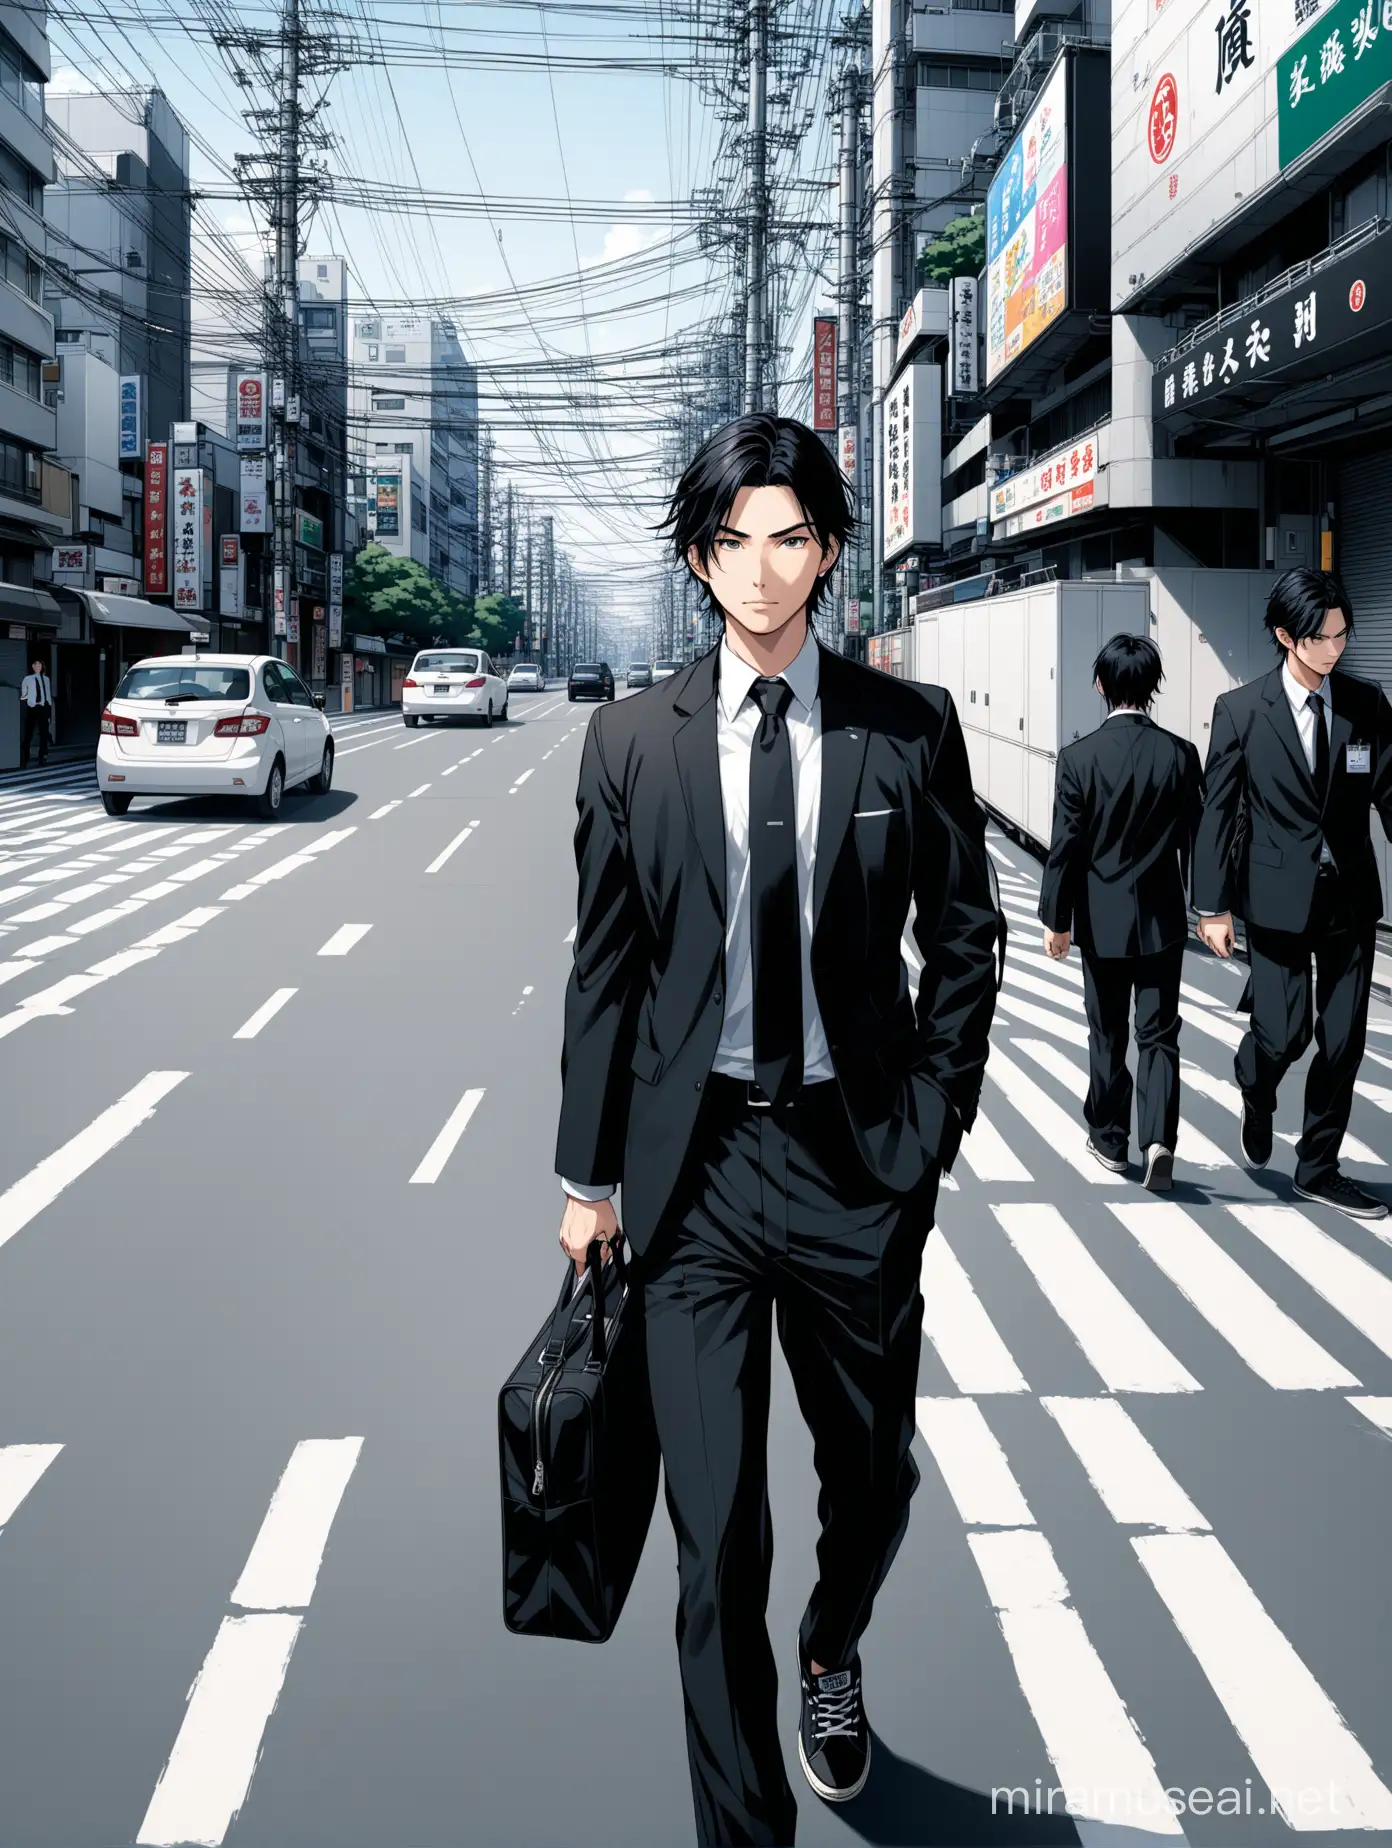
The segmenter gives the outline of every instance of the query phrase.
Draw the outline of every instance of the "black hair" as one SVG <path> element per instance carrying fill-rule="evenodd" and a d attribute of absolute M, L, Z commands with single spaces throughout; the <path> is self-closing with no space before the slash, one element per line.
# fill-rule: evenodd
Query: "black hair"
<path fill-rule="evenodd" d="M 1093 677 L 1100 685 L 1108 707 L 1130 706 L 1145 710 L 1150 706 L 1164 677 L 1161 654 L 1156 644 L 1147 637 L 1122 632 L 1112 637 L 1104 644 L 1093 665 Z"/>
<path fill-rule="evenodd" d="M 1327 612 L 1334 609 L 1341 610 L 1350 635 L 1354 630 L 1354 619 L 1349 597 L 1341 581 L 1331 572 L 1300 567 L 1288 570 L 1278 579 L 1269 596 L 1264 619 L 1266 628 L 1281 653 L 1286 651 L 1276 636 L 1276 630 L 1283 627 L 1296 643 L 1321 634 Z"/>
<path fill-rule="evenodd" d="M 703 566 L 709 563 L 719 529 L 726 520 L 738 494 L 745 488 L 770 486 L 790 488 L 824 555 L 833 539 L 842 547 L 855 528 L 853 494 L 826 445 L 815 432 L 795 420 L 761 412 L 744 415 L 718 429 L 704 442 L 680 478 L 659 531 L 670 530 L 674 560 L 690 568 L 689 551 L 694 548 Z M 819 576 L 808 595 L 807 614 L 811 618 L 825 593 L 830 572 Z M 724 616 L 709 586 L 697 577 L 711 610 Z"/>

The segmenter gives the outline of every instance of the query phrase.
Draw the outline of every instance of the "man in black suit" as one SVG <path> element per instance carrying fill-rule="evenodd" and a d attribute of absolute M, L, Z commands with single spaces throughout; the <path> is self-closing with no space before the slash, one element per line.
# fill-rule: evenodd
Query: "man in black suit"
<path fill-rule="evenodd" d="M 824 444 L 801 424 L 757 413 L 718 430 L 682 475 L 669 516 L 674 548 L 724 619 L 723 643 L 673 678 L 596 714 L 588 729 L 577 798 L 578 929 L 566 1010 L 557 1166 L 568 1194 L 560 1242 L 579 1266 L 591 1241 L 620 1236 L 610 1195 L 623 1186 L 624 1227 L 643 1285 L 650 1378 L 679 1562 L 678 1642 L 698 1839 L 703 1843 L 792 1843 L 797 1813 L 776 1728 L 777 1675 L 765 1623 L 772 1557 L 766 1454 L 773 1316 L 813 1443 L 820 1482 L 818 1576 L 798 1637 L 801 1765 L 815 1792 L 837 1802 L 862 1789 L 871 1759 L 857 1646 L 904 1530 L 918 1473 L 911 1454 L 922 1308 L 918 1277 L 939 1184 L 976 1112 L 994 1004 L 999 913 L 961 730 L 948 694 L 874 673 L 820 647 L 808 624 L 852 522 L 848 491 Z M 924 969 L 915 1006 L 900 947 L 911 904 Z"/>
<path fill-rule="evenodd" d="M 1179 1122 L 1179 996 L 1184 942 L 1188 934 L 1186 872 L 1203 802 L 1204 777 L 1195 746 L 1153 723 L 1147 713 L 1164 675 L 1159 650 L 1148 638 L 1123 634 L 1108 640 L 1094 663 L 1094 680 L 1110 711 L 1099 729 L 1064 748 L 1058 758 L 1051 848 L 1042 881 L 1040 910 L 1047 954 L 1064 959 L 1075 935 L 1081 952 L 1089 1033 L 1090 1086 L 1083 1112 L 1091 1130 L 1088 1149 L 1105 1168 L 1121 1174 L 1126 1168 L 1133 1085 L 1127 1065 L 1128 1019 L 1134 994 L 1137 1053 L 1137 1124 L 1147 1190 L 1169 1191 Z"/>
<path fill-rule="evenodd" d="M 1303 1135 L 1297 1151 L 1296 1192 L 1358 1218 L 1382 1219 L 1388 1207 L 1339 1172 L 1338 1157 L 1364 1049 L 1376 930 L 1383 903 L 1368 821 L 1372 807 L 1392 834 L 1392 707 L 1378 686 L 1337 670 L 1354 619 L 1347 593 L 1332 573 L 1295 568 L 1273 587 L 1264 621 L 1284 659 L 1270 674 L 1221 697 L 1215 705 L 1207 764 L 1208 800 L 1196 844 L 1193 892 L 1201 939 L 1220 957 L 1232 955 L 1234 911 L 1246 921 L 1251 973 L 1243 1003 L 1251 1022 L 1236 1055 L 1235 1072 L 1244 1097 L 1240 1148 L 1249 1168 L 1265 1167 L 1273 1149 L 1273 1117 L 1279 1082 L 1310 1042 L 1312 1031 L 1311 957 L 1315 961 L 1316 1052 L 1307 1077 Z"/>

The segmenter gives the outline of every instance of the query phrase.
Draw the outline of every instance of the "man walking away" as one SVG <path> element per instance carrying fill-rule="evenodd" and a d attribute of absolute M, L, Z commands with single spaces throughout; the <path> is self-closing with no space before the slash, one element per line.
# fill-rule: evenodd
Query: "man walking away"
<path fill-rule="evenodd" d="M 51 685 L 41 660 L 36 658 L 31 664 L 31 672 L 22 678 L 20 695 L 22 719 L 21 744 L 21 768 L 27 768 L 29 760 L 31 739 L 37 734 L 39 767 L 46 764 L 52 709 Z"/>
<path fill-rule="evenodd" d="M 1232 955 L 1234 911 L 1246 920 L 1251 975 L 1243 1002 L 1251 1021 L 1234 1060 L 1243 1096 L 1241 1151 L 1247 1167 L 1260 1170 L 1271 1157 L 1277 1086 L 1312 1038 L 1312 1001 L 1317 1001 L 1316 1052 L 1307 1075 L 1303 1135 L 1296 1154 L 1295 1192 L 1357 1218 L 1382 1219 L 1389 1207 L 1339 1173 L 1338 1158 L 1364 1048 L 1377 922 L 1384 906 L 1368 822 L 1372 807 L 1392 834 L 1392 707 L 1380 687 L 1337 669 L 1354 621 L 1348 595 L 1334 574 L 1301 568 L 1284 573 L 1271 592 L 1264 622 L 1284 659 L 1270 674 L 1220 697 L 1215 706 L 1207 764 L 1208 799 L 1195 850 L 1194 891 L 1201 939 L 1222 958 Z M 1311 956 L 1317 980 L 1312 997 Z"/>
<path fill-rule="evenodd" d="M 1137 1124 L 1147 1190 L 1170 1190 L 1179 1117 L 1179 990 L 1187 924 L 1186 879 L 1204 796 L 1204 778 L 1196 747 L 1152 722 L 1147 713 L 1164 674 L 1159 649 L 1147 638 L 1122 633 L 1107 642 L 1094 663 L 1094 681 L 1110 711 L 1099 729 L 1065 747 L 1059 756 L 1051 848 L 1043 876 L 1040 908 L 1046 954 L 1061 961 L 1075 935 L 1082 958 L 1089 1037 L 1090 1086 L 1083 1112 L 1091 1131 L 1087 1148 L 1106 1169 L 1121 1174 L 1126 1168 L 1133 1086 L 1127 1063 L 1130 1009 L 1134 998 L 1137 1051 Z"/>

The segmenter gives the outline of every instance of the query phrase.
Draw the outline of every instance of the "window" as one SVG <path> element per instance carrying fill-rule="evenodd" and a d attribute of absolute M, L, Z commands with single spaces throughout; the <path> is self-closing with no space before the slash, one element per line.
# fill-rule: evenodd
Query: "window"
<path fill-rule="evenodd" d="M 374 397 L 372 407 L 374 411 L 405 411 L 405 397 Z"/>
<path fill-rule="evenodd" d="M 369 344 L 367 351 L 367 358 L 370 363 L 377 363 L 379 356 L 379 348 L 377 344 Z"/>
<path fill-rule="evenodd" d="M 0 446 L 0 492 L 36 501 L 40 498 L 42 482 L 42 463 L 41 454 L 11 442 L 2 442 Z"/>
<path fill-rule="evenodd" d="M 380 323 L 375 320 L 366 320 L 359 322 L 357 330 L 359 338 L 370 341 L 380 340 Z"/>
<path fill-rule="evenodd" d="M 273 663 L 267 663 L 262 671 L 266 693 L 274 704 L 292 704 L 291 691 L 278 666 Z"/>
<path fill-rule="evenodd" d="M 121 682 L 115 697 L 136 700 L 165 700 L 175 696 L 211 700 L 244 701 L 250 698 L 250 674 L 245 668 L 212 665 L 188 666 L 176 661 L 164 666 L 131 668 Z"/>
<path fill-rule="evenodd" d="M 20 242 L 0 234 L 0 278 L 27 295 L 33 301 L 40 302 L 42 290 L 42 270 Z M 66 335 L 59 334 L 58 338 L 78 339 L 78 334 Z"/>
<path fill-rule="evenodd" d="M 407 355 L 405 347 L 388 345 L 386 349 L 386 364 L 406 364 Z"/>
<path fill-rule="evenodd" d="M 425 653 L 417 656 L 411 670 L 411 674 L 432 672 L 473 674 L 479 672 L 479 655 L 467 653 Z"/>
<path fill-rule="evenodd" d="M 0 337 L 0 382 L 10 386 L 31 398 L 38 400 L 41 394 L 41 363 L 38 357 Z"/>
<path fill-rule="evenodd" d="M 332 307 L 324 307 L 306 306 L 301 309 L 303 323 L 307 330 L 334 330 L 336 326 L 336 313 Z"/>
<path fill-rule="evenodd" d="M 398 454 L 413 455 L 413 444 L 410 442 L 395 442 L 391 447 L 392 452 Z"/>
<path fill-rule="evenodd" d="M 42 183 L 30 167 L 6 144 L 0 142 L 0 186 L 12 193 L 33 209 L 38 210 L 42 207 L 43 188 Z"/>
<path fill-rule="evenodd" d="M 314 702 L 311 693 L 297 674 L 286 668 L 281 668 L 282 677 L 288 685 L 291 701 L 297 706 L 313 708 Z"/>
<path fill-rule="evenodd" d="M 328 268 L 327 264 L 319 264 L 317 267 L 317 278 L 323 280 L 328 279 Z"/>

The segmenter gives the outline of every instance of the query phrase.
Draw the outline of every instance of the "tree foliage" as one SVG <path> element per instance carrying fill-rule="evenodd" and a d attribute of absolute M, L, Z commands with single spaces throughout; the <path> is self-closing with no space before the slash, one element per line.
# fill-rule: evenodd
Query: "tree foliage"
<path fill-rule="evenodd" d="M 955 277 L 977 276 L 985 265 L 986 226 L 984 218 L 967 216 L 951 220 L 939 235 L 922 252 L 918 261 L 919 282 L 925 286 L 946 287 Z"/>
<path fill-rule="evenodd" d="M 386 637 L 401 636 L 416 645 L 470 642 L 475 619 L 475 600 L 451 592 L 420 563 L 395 555 L 378 544 L 369 544 L 352 559 L 345 577 L 345 625 L 364 633 Z"/>
<path fill-rule="evenodd" d="M 526 620 L 525 607 L 515 598 L 499 593 L 489 593 L 473 600 L 471 629 L 466 639 L 474 645 L 484 648 L 492 655 L 502 655 L 510 651 Z"/>

